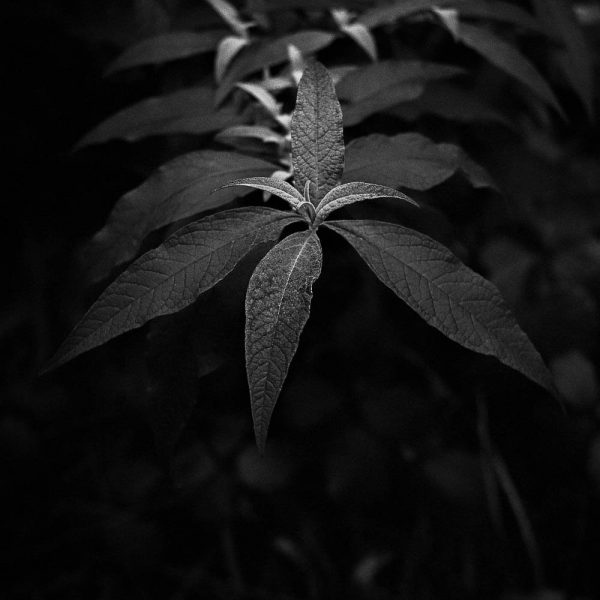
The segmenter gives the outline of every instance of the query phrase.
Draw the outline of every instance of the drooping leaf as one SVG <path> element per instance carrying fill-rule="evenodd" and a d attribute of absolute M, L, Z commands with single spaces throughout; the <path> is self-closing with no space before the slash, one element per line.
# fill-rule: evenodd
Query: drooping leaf
<path fill-rule="evenodd" d="M 252 73 L 274 65 L 288 61 L 288 46 L 294 46 L 304 55 L 309 55 L 331 44 L 335 38 L 335 34 L 326 31 L 314 30 L 306 30 L 291 34 L 272 40 L 255 43 L 243 49 L 233 62 L 218 88 L 215 99 L 216 103 L 220 104 L 235 87 L 239 82 Z"/>
<path fill-rule="evenodd" d="M 223 189 L 235 186 L 244 186 L 265 191 L 277 196 L 287 202 L 292 208 L 297 210 L 304 201 L 304 197 L 296 188 L 286 181 L 272 177 L 253 177 L 234 180 L 222 186 L 218 189 Z"/>
<path fill-rule="evenodd" d="M 217 82 L 220 82 L 223 78 L 228 67 L 238 53 L 250 43 L 248 39 L 240 36 L 235 35 L 223 38 L 218 45 L 214 66 L 215 78 Z"/>
<path fill-rule="evenodd" d="M 521 330 L 495 286 L 460 262 L 447 248 L 420 232 L 394 224 L 375 221 L 331 221 L 324 224 L 346 239 L 355 249 L 379 279 L 423 318 L 428 323 L 452 340 L 473 351 L 492 356 L 548 390 L 554 391 L 551 377 L 540 356 L 525 333 Z"/>
<path fill-rule="evenodd" d="M 346 166 L 343 176 L 343 181 L 348 182 L 356 180 L 396 187 L 405 187 L 417 190 L 429 189 L 452 176 L 458 167 L 456 154 L 417 133 L 408 133 L 390 137 L 378 134 L 358 138 L 349 144 L 346 150 Z"/>
<path fill-rule="evenodd" d="M 578 94 L 590 117 L 594 115 L 594 92 L 593 63 L 592 56 L 583 31 L 574 13 L 572 4 L 563 0 L 534 0 L 534 5 L 539 18 L 551 36 L 563 42 L 564 48 L 557 51 L 557 60 L 564 74 L 577 94 Z"/>
<path fill-rule="evenodd" d="M 158 65 L 167 62 L 186 58 L 215 50 L 219 42 L 227 33 L 223 30 L 208 30 L 203 32 L 180 31 L 170 32 L 146 39 L 128 48 L 108 66 L 104 75 L 110 75 L 123 70 L 148 65 Z"/>
<path fill-rule="evenodd" d="M 319 241 L 314 232 L 306 231 L 290 235 L 272 249 L 258 265 L 251 278 L 246 297 L 246 362 L 256 440 L 260 451 L 264 449 L 270 419 L 293 357 L 297 349 L 300 336 L 309 316 L 312 296 L 312 286 L 320 274 L 322 261 L 322 253 Z"/>
<path fill-rule="evenodd" d="M 350 103 L 344 107 L 344 124 L 348 126 L 354 125 L 371 115 L 410 100 L 417 98 L 424 92 L 426 83 L 433 80 L 450 78 L 465 73 L 463 69 L 454 66 L 414 60 L 400 61 L 394 61 L 390 60 L 377 63 L 351 71 L 341 80 L 336 89 L 340 99 Z"/>
<path fill-rule="evenodd" d="M 486 29 L 462 23 L 459 30 L 461 42 L 476 51 L 493 64 L 513 77 L 529 88 L 542 100 L 557 110 L 559 114 L 564 115 L 562 109 L 551 88 L 533 64 L 513 46 Z"/>
<path fill-rule="evenodd" d="M 326 219 L 332 212 L 344 206 L 366 200 L 378 198 L 395 198 L 403 200 L 413 205 L 419 207 L 418 203 L 401 192 L 389 187 L 375 184 L 354 181 L 350 183 L 340 185 L 332 190 L 322 199 L 317 208 L 317 214 L 315 222 L 315 227 Z"/>
<path fill-rule="evenodd" d="M 109 117 L 91 131 L 77 144 L 76 148 L 102 143 L 116 139 L 132 142 L 154 135 L 179 134 L 192 134 L 196 135 L 209 133 L 231 125 L 242 123 L 242 118 L 233 109 L 226 107 L 214 110 L 214 93 L 212 89 L 204 86 L 197 86 L 162 96 L 150 98 L 130 106 Z"/>
<path fill-rule="evenodd" d="M 236 198 L 250 192 L 244 188 L 226 189 L 210 194 L 214 189 L 236 177 L 265 176 L 277 169 L 275 165 L 259 159 L 232 152 L 199 151 L 180 156 L 162 166 L 143 183 L 120 198 L 113 209 L 105 225 L 92 239 L 88 250 L 95 263 L 91 275 L 91 280 L 99 280 L 108 275 L 114 267 L 133 258 L 138 251 L 144 238 L 154 230 L 184 218 L 227 204 Z"/>
<path fill-rule="evenodd" d="M 248 207 L 235 209 L 215 214 L 195 222 L 181 229 L 160 246 L 141 256 L 107 288 L 84 316 L 55 355 L 46 370 L 56 368 L 79 355 L 105 343 L 117 336 L 141 326 L 152 318 L 176 312 L 191 304 L 198 296 L 220 282 L 252 248 L 261 243 L 277 238 L 285 226 L 299 218 L 293 214 L 264 207 Z"/>
<path fill-rule="evenodd" d="M 296 103 L 291 122 L 292 152 L 292 162 L 294 174 L 294 185 L 299 190 L 304 190 L 307 180 L 311 185 L 311 200 L 315 206 L 325 194 L 339 183 L 344 169 L 344 145 L 341 107 L 337 98 L 332 79 L 324 66 L 312 60 L 306 67 L 298 88 Z"/>

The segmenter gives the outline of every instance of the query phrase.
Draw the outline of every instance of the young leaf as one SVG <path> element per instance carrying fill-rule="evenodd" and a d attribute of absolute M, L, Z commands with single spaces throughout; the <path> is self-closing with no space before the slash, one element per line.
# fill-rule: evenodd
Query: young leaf
<path fill-rule="evenodd" d="M 128 107 L 111 116 L 90 131 L 77 145 L 77 149 L 93 144 L 103 143 L 115 139 L 119 139 L 131 142 L 153 135 L 178 134 L 192 134 L 196 135 L 208 133 L 242 122 L 242 118 L 230 108 L 214 109 L 214 94 L 212 88 L 197 86 L 162 96 L 150 98 Z"/>
<path fill-rule="evenodd" d="M 541 99 L 554 108 L 560 115 L 564 116 L 562 109 L 549 85 L 530 61 L 526 58 L 513 46 L 497 36 L 487 29 L 483 29 L 472 25 L 461 23 L 459 34 L 461 42 L 476 51 L 493 64 L 507 73 L 528 87 Z"/>
<path fill-rule="evenodd" d="M 198 296 L 220 282 L 252 248 L 261 243 L 277 238 L 286 225 L 298 219 L 296 215 L 264 207 L 250 207 L 235 209 L 215 214 L 195 222 L 181 229 L 160 246 L 141 256 L 107 288 L 84 316 L 55 355 L 46 370 L 55 368 L 123 333 L 139 327 L 151 319 L 176 312 L 191 304 Z"/>
<path fill-rule="evenodd" d="M 182 59 L 214 50 L 220 41 L 227 33 L 223 30 L 208 30 L 200 33 L 188 31 L 176 31 L 163 34 L 146 39 L 128 48 L 114 61 L 108 67 L 105 72 L 107 76 L 123 70 L 141 66 L 162 64 L 166 62 Z"/>
<path fill-rule="evenodd" d="M 242 188 L 221 190 L 211 195 L 215 188 L 230 181 L 232 177 L 269 176 L 277 167 L 269 162 L 232 152 L 219 152 L 207 150 L 185 154 L 163 165 L 143 183 L 120 198 L 113 209 L 106 224 L 91 240 L 88 251 L 94 257 L 99 257 L 91 274 L 91 280 L 98 280 L 107 276 L 114 267 L 133 258 L 138 251 L 144 238 L 154 230 L 190 216 L 227 204 L 235 198 L 250 192 Z"/>
<path fill-rule="evenodd" d="M 553 391 L 552 379 L 540 356 L 507 307 L 495 286 L 460 262 L 447 248 L 420 232 L 394 224 L 375 221 L 331 221 L 324 224 L 346 239 L 355 249 L 379 279 L 423 318 L 429 324 L 454 341 L 471 350 L 494 357 L 548 390 Z"/>
<path fill-rule="evenodd" d="M 344 169 L 344 145 L 341 107 L 337 99 L 332 79 L 324 66 L 315 61 L 311 61 L 306 68 L 298 88 L 296 103 L 291 122 L 292 152 L 292 162 L 294 174 L 294 185 L 299 190 L 303 190 L 308 180 L 311 184 L 311 200 L 315 207 L 324 195 L 339 183 Z"/>
<path fill-rule="evenodd" d="M 300 336 L 309 316 L 313 284 L 320 275 L 323 254 L 315 232 L 305 231 L 290 235 L 272 249 L 258 265 L 251 278 L 246 297 L 246 362 L 256 440 L 260 451 L 264 450 L 270 419 L 293 357 L 297 349 Z"/>
<path fill-rule="evenodd" d="M 293 209 L 297 210 L 304 201 L 304 196 L 289 183 L 283 180 L 271 177 L 252 177 L 239 179 L 232 181 L 227 184 L 222 186 L 218 189 L 228 188 L 234 186 L 245 186 L 265 191 L 277 196 L 287 202 Z"/>
<path fill-rule="evenodd" d="M 385 186 L 355 181 L 350 183 L 340 185 L 329 192 L 321 201 L 317 207 L 317 216 L 315 222 L 315 227 L 325 220 L 330 213 L 344 206 L 360 201 L 378 198 L 397 198 L 405 201 L 415 206 L 419 206 L 414 200 L 402 193 L 392 188 Z"/>

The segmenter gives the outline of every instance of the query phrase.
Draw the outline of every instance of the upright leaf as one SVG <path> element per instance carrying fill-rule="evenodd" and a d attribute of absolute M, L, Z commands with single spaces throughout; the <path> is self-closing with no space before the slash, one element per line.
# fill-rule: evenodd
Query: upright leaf
<path fill-rule="evenodd" d="M 308 65 L 299 84 L 296 102 L 291 124 L 292 150 L 292 162 L 294 174 L 294 185 L 299 191 L 303 191 L 308 180 L 311 185 L 311 200 L 315 206 L 324 195 L 339 183 L 344 169 L 344 145 L 341 107 L 337 99 L 332 79 L 325 67 L 316 61 L 312 61 Z"/>
<path fill-rule="evenodd" d="M 151 319 L 176 312 L 191 304 L 198 296 L 220 282 L 252 248 L 261 243 L 277 238 L 285 226 L 299 218 L 292 214 L 263 207 L 251 207 L 235 209 L 215 214 L 195 222 L 179 230 L 162 245 L 140 257 L 109 286 L 92 306 L 59 349 L 47 368 L 52 369 L 126 332 L 139 327 Z"/>
<path fill-rule="evenodd" d="M 272 249 L 259 264 L 251 278 L 246 297 L 246 362 L 256 440 L 260 451 L 264 451 L 268 428 L 273 410 L 287 374 L 290 364 L 298 346 L 299 338 L 309 316 L 312 296 L 312 286 L 320 274 L 322 261 L 322 253 L 319 241 L 314 232 L 306 231 L 290 235 Z"/>
<path fill-rule="evenodd" d="M 145 237 L 154 230 L 179 220 L 226 204 L 250 191 L 242 188 L 224 189 L 211 194 L 214 189 L 236 177 L 264 176 L 272 173 L 278 167 L 263 160 L 232 152 L 220 152 L 205 150 L 186 154 L 176 158 L 162 166 L 143 183 L 120 198 L 113 209 L 106 224 L 92 239 L 88 249 L 94 263 L 92 279 L 97 280 L 107 276 L 115 266 L 131 259 L 136 255 Z"/>
<path fill-rule="evenodd" d="M 507 307 L 495 286 L 460 262 L 447 248 L 420 232 L 394 224 L 375 221 L 332 221 L 324 223 L 346 239 L 355 249 L 379 279 L 423 318 L 427 322 L 452 340 L 471 350 L 494 357 L 548 390 L 554 391 L 551 377 L 540 356 Z"/>

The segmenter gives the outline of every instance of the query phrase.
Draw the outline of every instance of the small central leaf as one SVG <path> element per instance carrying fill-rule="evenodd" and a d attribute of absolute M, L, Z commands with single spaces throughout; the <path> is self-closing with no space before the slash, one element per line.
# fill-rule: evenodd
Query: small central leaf
<path fill-rule="evenodd" d="M 337 99 L 333 82 L 327 70 L 320 63 L 312 61 L 308 65 L 299 84 L 296 105 L 291 122 L 292 152 L 292 163 L 294 171 L 294 185 L 302 193 L 308 180 L 311 187 L 311 201 L 315 207 L 322 197 L 340 182 L 344 166 L 344 145 L 341 107 Z"/>

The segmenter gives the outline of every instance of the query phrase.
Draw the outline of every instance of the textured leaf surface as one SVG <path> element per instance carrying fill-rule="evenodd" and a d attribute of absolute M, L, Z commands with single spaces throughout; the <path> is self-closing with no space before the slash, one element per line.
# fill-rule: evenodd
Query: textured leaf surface
<path fill-rule="evenodd" d="M 144 254 L 116 279 L 100 296 L 66 340 L 50 363 L 49 368 L 54 368 L 93 348 L 103 344 L 121 334 L 141 326 L 152 318 L 176 312 L 191 304 L 198 296 L 221 281 L 250 250 L 258 244 L 277 238 L 285 226 L 297 219 L 293 214 L 264 207 L 250 207 L 217 213 L 182 228 L 159 247 Z"/>
<path fill-rule="evenodd" d="M 334 211 L 342 207 L 361 201 L 378 198 L 395 198 L 403 200 L 415 206 L 419 205 L 412 199 L 401 192 L 389 187 L 380 185 L 355 181 L 350 183 L 340 185 L 329 192 L 321 201 L 317 209 L 317 219 L 315 224 L 322 222 Z"/>
<path fill-rule="evenodd" d="M 77 144 L 77 148 L 106 142 L 115 138 L 131 142 L 153 135 L 178 134 L 206 134 L 243 121 L 231 108 L 214 109 L 214 94 L 212 88 L 197 86 L 162 96 L 147 99 L 126 108 L 108 118 L 92 130 Z"/>
<path fill-rule="evenodd" d="M 287 237 L 270 251 L 259 264 L 251 278 L 246 297 L 246 361 L 255 434 L 258 447 L 263 452 L 268 428 L 273 410 L 287 374 L 290 364 L 298 346 L 299 338 L 309 316 L 313 285 L 321 271 L 322 253 L 320 244 L 315 232 L 298 232 Z"/>
<path fill-rule="evenodd" d="M 106 71 L 107 75 L 130 68 L 151 65 L 156 65 L 175 60 L 183 59 L 192 56 L 215 50 L 219 42 L 226 34 L 226 30 L 210 30 L 203 32 L 180 31 L 166 33 L 146 39 L 128 48 L 114 61 L 110 64 Z"/>
<path fill-rule="evenodd" d="M 417 190 L 426 190 L 448 179 L 456 170 L 458 166 L 456 154 L 447 150 L 444 146 L 436 144 L 427 138 L 417 133 L 408 133 L 390 137 L 379 134 L 374 134 L 357 139 L 350 143 L 346 149 L 346 166 L 343 176 L 345 183 L 356 180 L 396 187 L 405 187 Z"/>
<path fill-rule="evenodd" d="M 271 177 L 253 177 L 234 180 L 223 186 L 220 189 L 228 188 L 234 186 L 245 186 L 261 190 L 266 191 L 279 197 L 288 202 L 292 208 L 297 209 L 304 201 L 303 195 L 299 192 L 289 183 L 283 180 Z"/>
<path fill-rule="evenodd" d="M 557 110 L 562 116 L 563 112 L 551 88 L 532 63 L 513 46 L 497 36 L 487 29 L 483 29 L 475 26 L 462 23 L 459 30 L 461 42 L 468 46 L 480 54 L 493 64 L 507 73 L 528 87 L 541 99 Z"/>
<path fill-rule="evenodd" d="M 523 331 L 519 327 L 495 286 L 460 262 L 447 248 L 422 233 L 394 224 L 375 221 L 332 221 L 325 224 L 345 238 L 356 250 L 378 278 L 432 326 L 454 341 L 471 350 L 494 357 L 548 390 L 554 390 L 551 377 L 539 354 Z"/>
<path fill-rule="evenodd" d="M 292 161 L 295 187 L 299 190 L 304 190 L 307 181 L 311 182 L 311 200 L 315 206 L 325 194 L 339 183 L 344 169 L 344 145 L 341 107 L 337 98 L 332 79 L 325 67 L 313 60 L 308 65 L 299 84 L 296 103 L 291 122 L 292 152 Z"/>
<path fill-rule="evenodd" d="M 224 189 L 211 194 L 214 189 L 236 177 L 262 176 L 271 174 L 277 167 L 265 161 L 232 152 L 200 151 L 180 156 L 162 166 L 143 183 L 120 198 L 113 209 L 106 224 L 92 239 L 89 250 L 92 257 L 97 257 L 91 278 L 97 280 L 107 276 L 115 266 L 133 258 L 138 251 L 144 238 L 152 231 L 181 219 L 227 204 L 235 198 L 246 194 L 250 191 L 243 188 Z"/>

